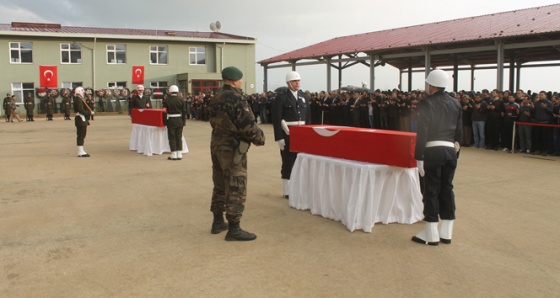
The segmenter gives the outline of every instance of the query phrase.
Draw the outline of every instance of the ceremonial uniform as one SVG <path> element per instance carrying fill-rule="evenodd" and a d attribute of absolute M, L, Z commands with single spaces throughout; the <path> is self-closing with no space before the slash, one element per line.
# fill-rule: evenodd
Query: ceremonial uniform
<path fill-rule="evenodd" d="M 11 97 L 8 93 L 7 95 L 3 101 L 3 107 L 5 114 L 5 118 L 6 122 L 9 122 L 11 111 L 10 103 Z"/>
<path fill-rule="evenodd" d="M 310 115 L 309 100 L 305 93 L 300 90 L 293 92 L 290 89 L 276 96 L 272 104 L 272 109 L 271 113 L 272 117 L 272 122 L 274 129 L 274 136 L 276 141 L 285 140 L 285 145 L 284 149 L 280 151 L 282 160 L 281 175 L 282 179 L 289 180 L 290 178 L 293 165 L 297 157 L 297 152 L 290 152 L 289 126 L 310 124 Z M 287 124 L 285 125 L 281 124 L 283 120 Z"/>
<path fill-rule="evenodd" d="M 53 119 L 54 110 L 55 100 L 53 97 L 49 96 L 47 96 L 44 101 L 45 101 L 45 108 L 46 116 L 48 121 L 52 121 Z"/>
<path fill-rule="evenodd" d="M 68 96 L 63 96 L 61 103 L 61 109 L 64 114 L 64 120 L 72 120 L 70 119 L 71 109 L 71 104 L 70 97 Z"/>
<path fill-rule="evenodd" d="M 34 117 L 35 100 L 34 99 L 31 94 L 28 94 L 28 97 L 26 98 L 24 103 L 26 112 L 27 121 L 34 121 L 33 117 Z"/>
<path fill-rule="evenodd" d="M 424 190 L 423 194 L 425 230 L 413 237 L 413 241 L 432 245 L 436 245 L 441 241 L 445 243 L 451 243 L 451 236 L 453 224 L 455 217 L 455 199 L 453 189 L 453 182 L 458 156 L 455 146 L 455 142 L 460 142 L 462 137 L 462 108 L 458 101 L 443 91 L 449 76 L 441 70 L 433 70 L 425 81 L 430 85 L 430 94 L 426 99 L 420 102 L 419 107 L 417 134 L 415 152 L 415 158 L 419 164 L 420 175 L 424 177 Z M 439 233 L 437 225 L 440 218 L 442 219 L 442 225 Z"/>
<path fill-rule="evenodd" d="M 170 160 L 178 160 L 182 159 L 182 144 L 183 128 L 186 114 L 185 101 L 177 95 L 178 90 L 177 86 L 170 86 L 171 95 L 163 102 L 163 107 L 167 109 L 167 119 L 166 124 L 168 133 L 168 137 L 171 153 Z"/>
<path fill-rule="evenodd" d="M 254 234 L 241 230 L 239 223 L 243 213 L 247 192 L 247 153 L 250 143 L 257 145 L 264 145 L 265 139 L 263 131 L 257 126 L 254 116 L 247 102 L 243 97 L 241 89 L 236 88 L 235 84 L 242 85 L 242 72 L 234 67 L 227 67 L 222 72 L 222 77 L 228 80 L 216 97 L 209 102 L 208 108 L 209 120 L 212 127 L 211 144 L 211 151 L 213 182 L 213 190 L 210 211 L 215 215 L 211 233 L 216 234 L 229 228 L 225 239 L 229 241 L 248 241 L 257 238 Z M 223 218 L 224 211 L 229 225 L 225 225 Z"/>
<path fill-rule="evenodd" d="M 87 127 L 89 124 L 89 119 L 92 113 L 90 111 L 86 106 L 86 104 L 83 98 L 84 94 L 84 89 L 81 87 L 76 87 L 75 94 L 73 100 L 73 107 L 76 114 L 75 117 L 75 124 L 77 132 L 78 157 L 89 157 L 90 155 L 83 150 L 84 142 L 87 132 Z"/>

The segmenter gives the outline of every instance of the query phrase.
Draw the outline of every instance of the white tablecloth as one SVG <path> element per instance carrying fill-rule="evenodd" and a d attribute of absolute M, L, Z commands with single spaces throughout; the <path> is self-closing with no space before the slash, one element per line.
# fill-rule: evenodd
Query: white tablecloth
<path fill-rule="evenodd" d="M 170 148 L 168 139 L 167 128 L 163 127 L 150 126 L 138 124 L 132 124 L 132 131 L 129 144 L 129 150 L 136 151 L 150 157 L 154 154 L 160 155 L 165 152 L 170 152 Z M 184 136 L 182 136 L 182 153 L 188 153 L 188 148 Z"/>
<path fill-rule="evenodd" d="M 417 168 L 404 168 L 339 159 L 300 153 L 297 158 L 292 171 L 290 183 L 289 198 L 290 206 L 299 210 L 310 210 L 312 214 L 318 214 L 326 218 L 340 221 L 351 231 L 361 229 L 365 232 L 371 232 L 375 223 L 380 222 L 385 224 L 397 222 L 398 223 L 411 224 L 423 219 L 423 205 Z"/>

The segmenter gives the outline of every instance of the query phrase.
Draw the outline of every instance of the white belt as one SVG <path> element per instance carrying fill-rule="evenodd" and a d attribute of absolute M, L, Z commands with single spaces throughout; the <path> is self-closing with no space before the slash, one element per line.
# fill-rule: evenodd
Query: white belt
<path fill-rule="evenodd" d="M 168 118 L 177 117 L 182 117 L 182 114 L 168 114 L 167 116 Z"/>
<path fill-rule="evenodd" d="M 441 147 L 439 146 L 455 148 L 455 144 L 453 142 L 445 141 L 430 141 L 426 143 L 426 148 L 431 147 Z"/>
<path fill-rule="evenodd" d="M 286 125 L 290 126 L 297 125 L 305 125 L 305 121 L 286 121 L 286 123 L 285 121 Z"/>
<path fill-rule="evenodd" d="M 77 116 L 81 118 L 84 123 L 86 120 L 84 115 L 83 115 L 78 112 L 77 111 L 76 116 Z"/>

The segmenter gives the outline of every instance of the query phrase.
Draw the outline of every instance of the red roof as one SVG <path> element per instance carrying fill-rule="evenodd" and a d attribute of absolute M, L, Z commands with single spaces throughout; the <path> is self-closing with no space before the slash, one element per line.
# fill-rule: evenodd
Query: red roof
<path fill-rule="evenodd" d="M 339 37 L 257 62 L 263 65 L 278 62 L 305 59 L 313 59 L 328 56 L 399 49 L 429 45 L 469 42 L 491 39 L 560 32 L 560 4 L 532 8 L 453 20 L 419 25 L 354 35 Z"/>
<path fill-rule="evenodd" d="M 200 38 L 223 39 L 231 39 L 254 40 L 254 38 L 240 36 L 218 32 L 179 31 L 173 30 L 139 29 L 117 28 L 78 27 L 74 26 L 63 26 L 59 24 L 25 23 L 14 22 L 11 24 L 0 24 L 0 31 L 23 32 L 50 33 L 75 34 L 86 34 L 121 35 L 138 36 L 139 38 L 149 36 L 172 37 L 172 36 L 186 38 Z"/>

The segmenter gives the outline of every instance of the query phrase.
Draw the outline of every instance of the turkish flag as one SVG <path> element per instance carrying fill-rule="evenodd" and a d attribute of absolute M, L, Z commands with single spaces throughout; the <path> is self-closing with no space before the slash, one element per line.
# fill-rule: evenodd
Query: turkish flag
<path fill-rule="evenodd" d="M 40 66 L 40 86 L 42 87 L 53 88 L 57 88 L 57 66 Z"/>
<path fill-rule="evenodd" d="M 144 66 L 132 66 L 132 84 L 144 84 Z"/>

